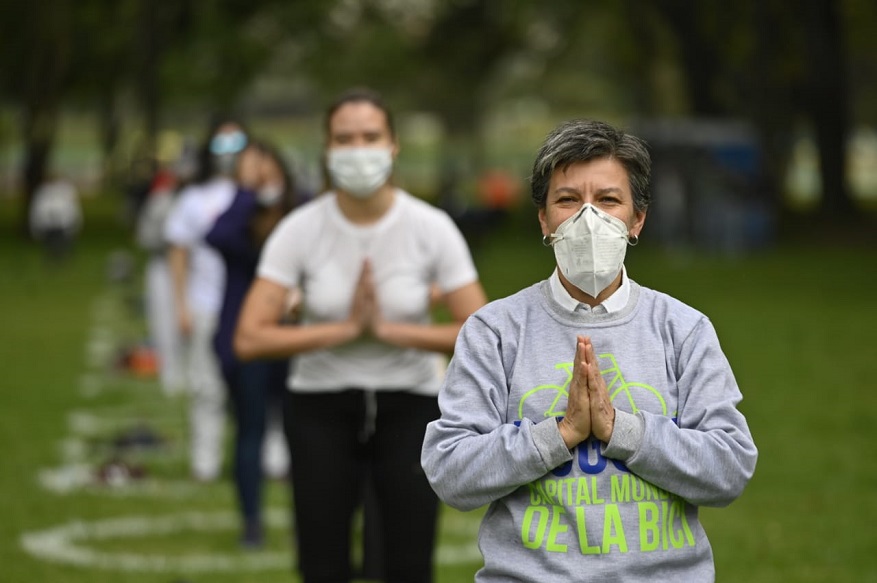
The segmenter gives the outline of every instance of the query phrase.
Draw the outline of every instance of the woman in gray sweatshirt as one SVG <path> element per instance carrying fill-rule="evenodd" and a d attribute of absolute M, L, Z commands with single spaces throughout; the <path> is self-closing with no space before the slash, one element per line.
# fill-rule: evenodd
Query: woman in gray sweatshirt
<path fill-rule="evenodd" d="M 601 122 L 579 120 L 563 123 L 548 136 L 537 156 L 530 183 L 545 244 L 554 247 L 558 267 L 549 278 L 475 312 L 463 326 L 440 395 L 441 418 L 428 425 L 422 451 L 422 465 L 439 498 L 457 509 L 470 510 L 489 504 L 478 538 L 485 565 L 476 575 L 477 582 L 632 581 L 710 582 L 716 578 L 711 548 L 698 517 L 698 506 L 725 506 L 739 496 L 753 474 L 758 454 L 746 421 L 737 407 L 742 396 L 710 320 L 702 313 L 665 294 L 641 286 L 627 276 L 623 263 L 626 246 L 636 244 L 649 206 L 650 157 L 643 141 Z"/>

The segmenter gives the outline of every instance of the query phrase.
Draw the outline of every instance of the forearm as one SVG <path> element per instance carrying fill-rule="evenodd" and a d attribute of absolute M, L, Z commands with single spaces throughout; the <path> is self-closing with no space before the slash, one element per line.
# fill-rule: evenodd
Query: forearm
<path fill-rule="evenodd" d="M 187 305 L 187 285 L 188 263 L 188 251 L 183 247 L 174 245 L 170 247 L 167 253 L 169 269 L 172 283 L 174 303 L 178 313 L 186 309 Z"/>
<path fill-rule="evenodd" d="M 249 360 L 265 358 L 283 358 L 310 351 L 330 348 L 352 341 L 359 333 L 354 322 L 344 321 L 305 325 L 251 324 L 242 320 L 237 328 L 234 339 L 234 351 L 241 360 Z"/>
<path fill-rule="evenodd" d="M 379 321 L 372 329 L 378 340 L 395 346 L 447 353 L 453 352 L 457 337 L 463 324 L 470 315 L 486 303 L 486 297 L 480 283 L 475 281 L 440 297 L 436 288 L 432 290 L 433 302 L 441 301 L 446 305 L 450 313 L 450 321 L 443 323 L 418 324 L 414 323 Z"/>
<path fill-rule="evenodd" d="M 526 420 L 519 424 L 501 424 L 489 433 L 480 434 L 468 428 L 456 426 L 443 418 L 428 425 L 423 445 L 421 462 L 428 479 L 441 500 L 460 510 L 471 510 L 492 502 L 541 477 L 572 458 L 572 454 L 564 445 L 557 432 L 555 419 L 549 419 L 536 424 Z"/>
<path fill-rule="evenodd" d="M 435 324 L 416 324 L 400 322 L 382 322 L 375 326 L 374 333 L 377 339 L 388 344 L 405 348 L 413 348 L 437 352 L 451 353 L 461 326 L 459 323 Z"/>
<path fill-rule="evenodd" d="M 641 413 L 643 420 L 643 437 L 640 447 L 629 457 L 617 456 L 637 475 L 695 505 L 717 507 L 726 506 L 740 495 L 754 472 L 758 452 L 747 432 L 731 428 L 715 428 L 708 430 L 686 429 L 680 428 L 669 418 Z M 616 457 L 616 453 L 608 448 L 604 454 L 611 458 Z"/>
<path fill-rule="evenodd" d="M 725 506 L 740 495 L 753 474 L 758 454 L 745 418 L 738 408 L 742 397 L 727 361 L 722 353 L 714 329 L 705 318 L 689 336 L 682 348 L 677 365 L 679 404 L 675 417 L 641 411 L 636 414 L 640 421 L 642 432 L 639 445 L 618 456 L 634 473 L 697 506 Z M 607 457 L 617 457 L 611 446 L 606 452 Z"/>

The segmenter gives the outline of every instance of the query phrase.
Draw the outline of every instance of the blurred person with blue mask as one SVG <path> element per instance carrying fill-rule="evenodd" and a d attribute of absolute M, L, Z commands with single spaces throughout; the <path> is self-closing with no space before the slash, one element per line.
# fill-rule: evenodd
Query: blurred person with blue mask
<path fill-rule="evenodd" d="M 213 124 L 201 149 L 196 179 L 181 191 L 166 221 L 164 234 L 169 246 L 168 257 L 174 289 L 174 306 L 181 335 L 185 343 L 189 391 L 189 449 L 191 473 L 196 480 L 208 482 L 219 478 L 223 461 L 226 391 L 212 341 L 218 321 L 225 281 L 225 266 L 218 252 L 203 240 L 216 219 L 230 206 L 237 188 L 233 178 L 237 158 L 247 145 L 248 137 L 242 125 L 235 121 L 223 119 Z"/>
<path fill-rule="evenodd" d="M 242 522 L 241 544 L 246 548 L 257 549 L 263 547 L 265 534 L 261 507 L 263 474 L 284 477 L 288 474 L 288 453 L 282 433 L 282 402 L 290 362 L 286 359 L 261 359 L 242 363 L 233 352 L 233 335 L 244 298 L 255 276 L 259 255 L 265 240 L 279 221 L 300 202 L 296 194 L 293 178 L 278 150 L 266 142 L 254 141 L 247 145 L 237 160 L 236 180 L 238 187 L 233 200 L 226 211 L 221 214 L 206 235 L 206 241 L 221 254 L 226 268 L 226 282 L 214 345 L 228 389 L 235 423 L 234 480 Z"/>
<path fill-rule="evenodd" d="M 737 406 L 743 398 L 712 323 L 704 314 L 665 294 L 643 287 L 629 277 L 624 262 L 627 248 L 638 243 L 650 201 L 651 156 L 642 140 L 599 121 L 575 120 L 561 124 L 546 137 L 533 166 L 531 189 L 545 245 L 553 249 L 555 267 L 549 277 L 511 296 L 490 303 L 470 317 L 461 330 L 440 394 L 441 418 L 429 424 L 422 450 L 422 465 L 439 498 L 463 512 L 487 505 L 479 532 L 479 547 L 485 563 L 475 576 L 476 582 L 637 581 L 709 582 L 716 580 L 712 549 L 697 514 L 699 506 L 722 507 L 739 497 L 754 473 L 758 453 L 745 418 Z"/>
<path fill-rule="evenodd" d="M 341 95 L 327 110 L 325 162 L 332 188 L 284 218 L 266 242 L 255 281 L 245 301 L 235 339 L 236 352 L 244 359 L 294 355 L 297 361 L 288 382 L 285 424 L 289 446 L 299 567 L 304 583 L 350 581 L 354 574 L 351 562 L 351 528 L 366 483 L 374 485 L 384 558 L 379 579 L 389 582 L 431 582 L 438 502 L 419 465 L 419 452 L 426 424 L 438 416 L 437 393 L 441 379 L 440 357 L 451 351 L 462 322 L 486 301 L 468 246 L 451 218 L 445 213 L 392 184 L 392 169 L 399 149 L 391 114 L 378 94 L 366 89 L 355 89 Z M 289 292 L 302 290 L 301 321 L 293 326 L 280 325 Z M 432 289 L 437 289 L 449 314 L 448 322 L 433 322 L 431 312 Z"/>

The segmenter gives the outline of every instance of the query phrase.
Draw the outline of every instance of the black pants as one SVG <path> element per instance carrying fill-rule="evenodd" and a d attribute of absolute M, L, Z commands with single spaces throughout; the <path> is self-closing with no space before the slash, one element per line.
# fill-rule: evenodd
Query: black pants
<path fill-rule="evenodd" d="M 304 583 L 346 583 L 351 580 L 351 532 L 354 515 L 361 502 L 366 474 L 372 481 L 380 515 L 378 522 L 382 534 L 383 566 L 387 583 L 427 583 L 432 581 L 438 501 L 420 466 L 420 455 L 426 424 L 439 416 L 437 399 L 401 391 L 368 392 L 352 389 L 343 392 L 326 394 L 288 393 L 285 410 L 285 426 L 290 448 L 295 524 L 299 564 Z"/>
<path fill-rule="evenodd" d="M 234 476 L 238 500 L 244 522 L 261 528 L 263 471 L 262 462 L 263 443 L 270 415 L 281 411 L 282 401 L 286 392 L 286 382 L 289 368 L 288 361 L 256 361 L 238 363 L 234 366 L 222 367 L 228 388 L 235 424 Z"/>

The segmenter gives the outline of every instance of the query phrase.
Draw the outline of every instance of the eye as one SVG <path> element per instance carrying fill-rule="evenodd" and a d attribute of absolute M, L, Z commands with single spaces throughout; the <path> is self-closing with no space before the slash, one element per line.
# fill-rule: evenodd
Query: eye
<path fill-rule="evenodd" d="M 365 134 L 365 138 L 366 142 L 371 143 L 379 142 L 383 135 L 379 132 L 370 132 Z"/>
<path fill-rule="evenodd" d="M 561 205 L 578 204 L 578 198 L 571 194 L 560 194 L 555 201 L 555 203 Z"/>

